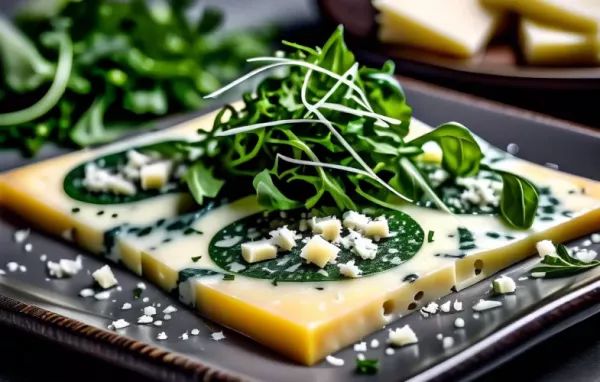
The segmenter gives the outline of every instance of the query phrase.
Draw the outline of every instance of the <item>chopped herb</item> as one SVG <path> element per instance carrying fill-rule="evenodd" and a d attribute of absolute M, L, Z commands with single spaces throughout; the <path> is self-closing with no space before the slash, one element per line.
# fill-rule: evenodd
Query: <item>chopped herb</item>
<path fill-rule="evenodd" d="M 104 215 L 105 211 L 102 210 L 97 212 L 97 216 L 101 216 Z"/>
<path fill-rule="evenodd" d="M 172 238 L 166 238 L 161 242 L 164 243 L 168 243 L 172 241 Z"/>
<path fill-rule="evenodd" d="M 199 260 L 203 257 L 201 256 L 195 256 L 197 257 L 193 257 L 190 259 L 194 262 L 200 261 Z"/>
<path fill-rule="evenodd" d="M 235 275 L 231 274 L 224 274 L 223 279 L 225 281 L 231 281 L 235 279 Z"/>
<path fill-rule="evenodd" d="M 314 289 L 321 291 L 322 291 L 326 288 L 322 287 L 317 287 Z"/>
<path fill-rule="evenodd" d="M 487 232 L 486 235 L 487 236 L 491 238 L 498 239 L 496 238 L 500 238 L 501 234 L 496 232 Z"/>
<path fill-rule="evenodd" d="M 113 218 L 117 218 L 118 216 L 118 214 L 114 213 L 114 215 L 113 213 L 111 217 Z"/>
<path fill-rule="evenodd" d="M 379 370 L 379 360 L 377 359 L 367 359 L 363 360 L 357 359 L 356 362 L 356 369 L 359 374 L 376 374 Z"/>
<path fill-rule="evenodd" d="M 202 235 L 204 233 L 202 232 L 192 228 L 188 228 L 184 230 L 183 234 L 186 235 L 190 235 L 195 233 L 196 234 Z"/>
<path fill-rule="evenodd" d="M 429 232 L 428 230 L 428 243 L 432 243 L 434 240 L 434 236 L 435 232 L 430 230 Z"/>
<path fill-rule="evenodd" d="M 589 262 L 583 262 L 571 256 L 564 245 L 558 245 L 556 255 L 547 255 L 530 271 L 533 277 L 555 278 L 573 275 L 596 267 L 600 265 L 600 261 L 596 260 Z"/>
<path fill-rule="evenodd" d="M 133 298 L 135 299 L 139 299 L 141 296 L 143 292 L 143 289 L 137 287 L 133 289 Z"/>
<path fill-rule="evenodd" d="M 152 232 L 153 228 L 151 227 L 146 227 L 138 232 L 137 235 L 139 237 L 143 237 L 148 235 Z"/>
<path fill-rule="evenodd" d="M 74 209 L 73 207 L 71 211 L 72 213 L 76 213 L 80 212 L 80 208 L 76 207 Z"/>

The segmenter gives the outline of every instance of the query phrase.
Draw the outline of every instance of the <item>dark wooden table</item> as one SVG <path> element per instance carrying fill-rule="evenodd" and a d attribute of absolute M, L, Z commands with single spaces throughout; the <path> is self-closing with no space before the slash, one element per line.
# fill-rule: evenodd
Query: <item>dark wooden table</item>
<path fill-rule="evenodd" d="M 24 382 L 44 380 L 53 381 L 83 381 L 88 382 L 114 380 L 133 382 L 143 380 L 134 374 L 91 357 L 45 341 L 35 336 L 0 325 L 0 382 Z M 600 316 L 597 315 L 572 327 L 541 343 L 481 378 L 480 381 L 505 381 L 517 376 L 519 381 L 600 381 Z M 489 98 L 600 128 L 600 92 L 574 94 L 534 94 L 513 89 L 499 90 L 471 84 L 467 85 L 448 80 L 435 80 L 439 85 Z M 312 0 L 252 0 L 255 5 L 244 11 L 244 19 L 252 19 L 248 12 L 256 13 L 255 23 L 263 13 L 279 9 L 280 16 L 289 17 L 295 12 L 285 11 L 292 5 L 303 12 L 300 16 L 315 25 L 307 30 L 312 32 L 303 34 L 303 39 L 317 39 L 319 35 L 317 12 Z M 241 6 L 248 4 L 239 0 L 222 0 L 222 4 Z M 6 5 L 6 0 L 1 0 L 0 5 Z"/>

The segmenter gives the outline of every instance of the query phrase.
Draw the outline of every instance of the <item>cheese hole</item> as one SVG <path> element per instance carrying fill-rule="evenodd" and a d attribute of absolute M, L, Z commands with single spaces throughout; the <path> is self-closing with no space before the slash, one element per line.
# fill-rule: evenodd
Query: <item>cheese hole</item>
<path fill-rule="evenodd" d="M 415 294 L 414 299 L 416 301 L 418 301 L 422 299 L 424 295 L 424 292 L 422 291 L 420 291 Z"/>
<path fill-rule="evenodd" d="M 393 313 L 393 312 L 395 308 L 394 302 L 392 300 L 388 300 L 383 303 L 383 314 L 384 316 L 388 316 Z"/>
<path fill-rule="evenodd" d="M 416 309 L 417 305 L 417 304 L 413 302 L 414 303 L 409 304 L 408 309 L 408 310 L 412 310 Z"/>
<path fill-rule="evenodd" d="M 482 260 L 480 259 L 479 259 L 474 262 L 474 271 L 475 275 L 477 275 L 481 274 L 484 265 Z"/>

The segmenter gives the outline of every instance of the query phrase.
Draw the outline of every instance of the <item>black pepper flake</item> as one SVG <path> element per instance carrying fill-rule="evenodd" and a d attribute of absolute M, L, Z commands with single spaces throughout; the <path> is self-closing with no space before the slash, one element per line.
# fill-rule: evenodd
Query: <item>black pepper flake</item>
<path fill-rule="evenodd" d="M 73 207 L 71 211 L 72 213 L 76 213 L 80 212 L 80 208 L 76 207 L 74 209 Z"/>
<path fill-rule="evenodd" d="M 101 216 L 104 215 L 105 211 L 102 210 L 97 212 L 97 216 Z"/>
<path fill-rule="evenodd" d="M 508 240 L 513 240 L 516 238 L 512 235 L 505 235 L 505 238 Z"/>
<path fill-rule="evenodd" d="M 543 216 L 545 217 L 541 217 L 540 220 L 541 221 L 552 221 L 555 219 L 549 216 Z"/>
<path fill-rule="evenodd" d="M 322 287 L 317 287 L 314 289 L 321 291 L 322 291 L 326 288 Z"/>
<path fill-rule="evenodd" d="M 559 205 L 560 203 L 560 201 L 554 197 L 549 197 L 548 200 L 551 204 L 555 205 Z"/>
<path fill-rule="evenodd" d="M 110 216 L 113 218 L 117 218 L 118 216 L 119 215 L 115 213 Z"/>
<path fill-rule="evenodd" d="M 160 227 L 161 226 L 165 223 L 166 219 L 159 219 L 156 223 L 156 227 Z"/>
<path fill-rule="evenodd" d="M 168 243 L 172 241 L 172 239 L 170 238 L 166 238 L 161 242 L 164 243 Z"/>
<path fill-rule="evenodd" d="M 141 237 L 149 235 L 152 231 L 152 227 L 146 227 L 138 232 L 137 235 L 139 237 Z"/>
<path fill-rule="evenodd" d="M 542 212 L 546 214 L 552 214 L 556 212 L 556 210 L 554 206 L 545 206 L 541 207 Z"/>
<path fill-rule="evenodd" d="M 569 218 L 573 217 L 573 212 L 574 211 L 566 210 L 562 212 L 562 215 Z"/>

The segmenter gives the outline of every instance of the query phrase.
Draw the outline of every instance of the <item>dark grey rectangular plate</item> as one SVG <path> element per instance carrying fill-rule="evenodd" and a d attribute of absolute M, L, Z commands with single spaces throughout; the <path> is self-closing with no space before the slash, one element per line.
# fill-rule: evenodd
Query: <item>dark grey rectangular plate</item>
<path fill-rule="evenodd" d="M 51 260 L 75 257 L 78 251 L 62 242 L 34 232 L 28 240 L 33 246 L 32 252 L 25 252 L 22 244 L 16 244 L 13 239 L 14 230 L 28 226 L 4 210 L 0 219 L 0 269 L 11 260 L 27 266 L 27 272 L 14 272 L 0 279 L 0 320 L 147 376 L 163 380 L 242 379 L 269 381 L 359 381 L 367 377 L 354 374 L 355 352 L 350 348 L 335 354 L 347 361 L 344 367 L 336 368 L 325 363 L 309 368 L 293 364 L 247 338 L 225 329 L 226 340 L 216 342 L 212 340 L 209 333 L 224 329 L 186 309 L 170 296 L 151 286 L 144 294 L 150 301 L 133 300 L 132 290 L 141 279 L 121 268 L 112 266 L 123 290 L 116 292 L 106 301 L 78 298 L 78 292 L 93 283 L 89 273 L 102 265 L 101 259 L 91 256 L 84 256 L 84 271 L 71 279 L 49 280 L 40 256 L 43 252 Z M 381 371 L 369 380 L 444 380 L 473 377 L 600 309 L 599 269 L 576 277 L 554 280 L 519 280 L 517 293 L 500 298 L 504 306 L 475 316 L 470 308 L 478 299 L 490 297 L 490 281 L 485 281 L 442 300 L 458 299 L 464 302 L 465 310 L 459 313 L 441 314 L 425 319 L 417 313 L 406 317 L 390 326 L 410 324 L 419 337 L 419 344 L 397 349 L 394 356 L 385 356 L 383 345 L 366 353 L 367 358 L 381 358 Z M 585 128 L 491 103 L 408 80 L 402 80 L 415 116 L 432 125 L 451 120 L 461 121 L 482 137 L 501 148 L 512 142 L 520 145 L 518 156 L 541 164 L 551 162 L 574 174 L 600 179 L 600 134 Z M 111 321 L 121 317 L 133 323 L 142 314 L 141 309 L 152 303 L 160 303 L 162 309 L 171 303 L 179 308 L 162 327 L 134 325 L 116 334 L 105 329 Z M 535 258 L 514 266 L 504 272 L 516 279 L 525 274 Z M 446 350 L 435 336 L 439 333 L 455 338 L 455 345 Z M 15 157 L 8 163 L 9 153 L 0 156 L 1 169 L 16 166 Z M 184 332 L 198 327 L 200 334 L 185 341 L 177 338 Z M 383 330 L 364 339 L 385 342 L 387 332 Z M 466 320 L 465 329 L 455 329 L 453 323 L 458 316 Z M 165 331 L 169 338 L 166 342 L 155 340 L 159 331 Z M 131 302 L 134 308 L 124 312 L 120 308 L 124 302 Z M 47 157 L 58 151 L 48 150 Z"/>

